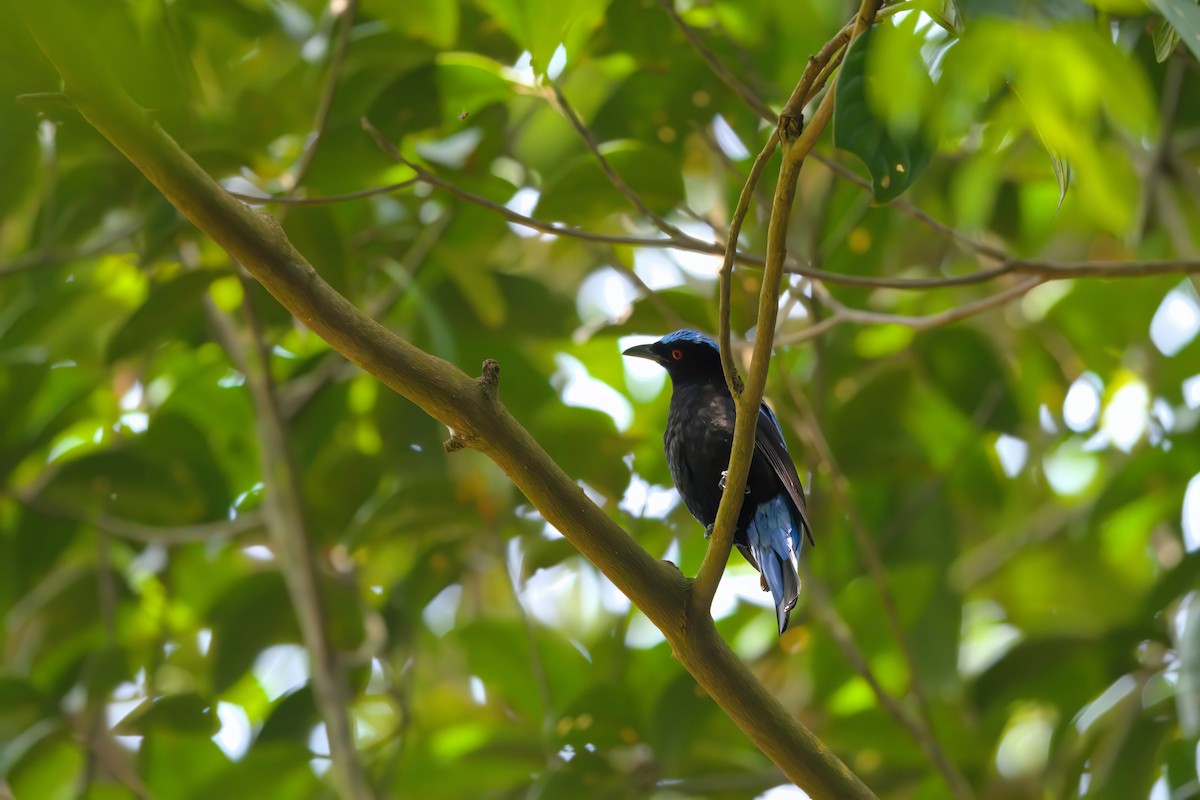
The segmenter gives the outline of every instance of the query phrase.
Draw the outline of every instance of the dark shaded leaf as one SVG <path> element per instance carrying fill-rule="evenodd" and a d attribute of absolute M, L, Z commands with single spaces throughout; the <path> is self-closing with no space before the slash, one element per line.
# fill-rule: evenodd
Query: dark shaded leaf
<path fill-rule="evenodd" d="M 854 42 L 843 61 L 836 88 L 837 94 L 833 120 L 835 145 L 860 157 L 872 175 L 875 202 L 884 203 L 902 194 L 927 167 L 934 150 L 917 131 L 904 136 L 897 134 L 872 109 L 868 100 L 867 82 L 880 79 L 870 74 L 867 69 L 868 52 L 874 35 L 869 28 Z"/>
<path fill-rule="evenodd" d="M 148 699 L 121 719 L 113 729 L 114 734 L 125 736 L 145 735 L 152 730 L 165 729 L 181 733 L 199 734 L 210 736 L 216 733 L 221 726 L 210 701 L 194 693 L 171 695 L 153 699 Z"/>
<path fill-rule="evenodd" d="M 248 670 L 262 650 L 273 644 L 299 641 L 299 633 L 282 576 L 276 572 L 262 572 L 247 576 L 224 594 L 208 614 L 213 632 L 212 645 L 213 656 L 212 683 L 214 692 L 219 693 L 233 685 Z"/>
<path fill-rule="evenodd" d="M 1005 431 L 1013 431 L 1020 416 L 1010 388 L 1007 368 L 999 359 L 995 348 L 985 337 L 973 328 L 958 326 L 928 332 L 915 339 L 915 350 L 932 383 L 941 390 L 967 419 L 978 420 L 984 426 Z"/>
<path fill-rule="evenodd" d="M 132 314 L 114 334 L 108 342 L 106 358 L 110 363 L 156 347 L 172 335 L 190 335 L 203 319 L 202 300 L 209 286 L 221 274 L 212 270 L 197 270 L 183 273 L 177 277 L 155 286 L 144 304 Z"/>
<path fill-rule="evenodd" d="M 1195 58 L 1200 59 L 1200 6 L 1191 0 L 1149 0 L 1149 4 L 1160 12 L 1175 30 L 1178 36 L 1192 52 Z"/>
<path fill-rule="evenodd" d="M 602 171 L 591 154 L 587 153 L 579 156 L 548 184 L 539 199 L 534 215 L 542 219 L 577 225 L 596 224 L 612 213 L 636 213 L 636 209 L 612 184 Z M 608 142 L 600 148 L 611 166 L 652 211 L 663 215 L 684 200 L 684 188 L 677 160 L 664 149 L 632 141 Z"/>

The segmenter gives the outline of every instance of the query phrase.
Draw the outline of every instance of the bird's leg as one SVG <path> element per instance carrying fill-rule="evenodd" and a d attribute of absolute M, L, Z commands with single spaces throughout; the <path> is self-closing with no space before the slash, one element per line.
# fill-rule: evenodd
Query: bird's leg
<path fill-rule="evenodd" d="M 715 523 L 705 526 L 704 538 L 707 540 L 711 538 L 715 527 Z"/>
<path fill-rule="evenodd" d="M 720 474 L 720 478 L 718 482 L 718 489 L 723 492 L 726 487 L 727 476 L 728 470 L 723 470 Z M 743 494 L 750 494 L 750 489 L 748 485 Z"/>

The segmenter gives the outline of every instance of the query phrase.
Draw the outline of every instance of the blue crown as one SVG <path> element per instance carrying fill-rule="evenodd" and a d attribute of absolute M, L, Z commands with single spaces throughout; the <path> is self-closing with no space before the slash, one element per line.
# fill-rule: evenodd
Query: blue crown
<path fill-rule="evenodd" d="M 719 346 L 716 341 L 707 335 L 693 329 L 682 329 L 667 334 L 660 340 L 664 344 L 673 344 L 677 342 L 687 342 L 699 344 L 705 344 L 719 352 Z"/>

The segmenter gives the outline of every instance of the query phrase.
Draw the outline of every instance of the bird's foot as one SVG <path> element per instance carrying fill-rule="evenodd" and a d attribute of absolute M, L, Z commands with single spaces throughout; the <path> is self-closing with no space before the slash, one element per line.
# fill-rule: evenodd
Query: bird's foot
<path fill-rule="evenodd" d="M 718 482 L 718 489 L 723 492 L 726 488 L 727 476 L 728 470 L 723 470 L 720 474 L 720 478 Z M 746 495 L 750 494 L 750 489 L 748 485 L 744 491 Z"/>
<path fill-rule="evenodd" d="M 766 580 L 765 575 L 760 573 L 760 581 L 761 591 L 765 592 L 769 591 L 769 587 Z"/>
<path fill-rule="evenodd" d="M 704 537 L 706 540 L 710 539 L 712 535 L 714 530 L 715 524 L 710 524 L 705 527 Z"/>

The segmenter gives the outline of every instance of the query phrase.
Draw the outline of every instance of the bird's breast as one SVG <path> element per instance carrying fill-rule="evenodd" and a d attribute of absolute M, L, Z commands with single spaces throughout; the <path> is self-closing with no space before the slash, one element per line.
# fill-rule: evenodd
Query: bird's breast
<path fill-rule="evenodd" d="M 727 394 L 706 385 L 676 387 L 673 393 L 664 441 L 668 465 L 675 484 L 691 513 L 705 525 L 714 522 L 721 495 L 719 485 L 722 472 L 727 468 L 734 428 L 733 400 Z"/>

